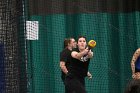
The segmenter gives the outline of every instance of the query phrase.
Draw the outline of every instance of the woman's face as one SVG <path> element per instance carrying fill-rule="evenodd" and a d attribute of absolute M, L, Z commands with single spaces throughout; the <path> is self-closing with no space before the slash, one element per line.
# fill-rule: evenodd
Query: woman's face
<path fill-rule="evenodd" d="M 82 37 L 78 39 L 78 43 L 77 43 L 79 50 L 84 50 L 85 49 L 87 44 L 86 43 L 86 39 Z"/>

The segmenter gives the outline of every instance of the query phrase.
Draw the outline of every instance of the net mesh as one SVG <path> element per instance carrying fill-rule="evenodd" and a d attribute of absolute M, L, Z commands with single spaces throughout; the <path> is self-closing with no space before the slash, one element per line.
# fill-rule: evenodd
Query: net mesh
<path fill-rule="evenodd" d="M 24 21 L 22 20 L 23 12 L 22 1 L 20 0 L 1 0 L 0 3 L 0 52 L 1 50 L 0 55 L 0 67 L 1 65 L 0 77 L 1 83 L 0 88 L 0 92 L 3 93 L 26 93 L 24 92 L 27 91 L 26 85 L 27 86 L 26 82 L 25 65 L 25 57 L 25 47 L 24 29 L 24 25 L 23 27 Z"/>
<path fill-rule="evenodd" d="M 73 37 L 76 39 L 79 35 L 83 35 L 87 37 L 87 41 L 94 39 L 97 43 L 96 47 L 93 50 L 94 54 L 94 58 L 90 62 L 89 70 L 94 77 L 90 80 L 86 78 L 86 89 L 88 93 L 123 93 L 126 85 L 129 80 L 131 80 L 131 74 L 130 63 L 132 56 L 134 52 L 140 45 L 140 11 L 140 0 L 130 0 L 126 1 L 124 0 L 120 1 L 116 0 L 108 1 L 110 0 L 95 0 L 91 1 L 79 0 L 28 0 L 1 0 L 0 3 L 0 68 L 0 92 L 3 93 L 64 93 L 64 85 L 61 79 L 61 73 L 59 65 L 59 55 L 63 48 L 63 40 L 68 37 Z"/>

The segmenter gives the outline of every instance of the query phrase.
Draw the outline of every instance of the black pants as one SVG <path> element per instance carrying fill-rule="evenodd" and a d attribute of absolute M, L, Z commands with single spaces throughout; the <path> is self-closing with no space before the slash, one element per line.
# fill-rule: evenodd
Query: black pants
<path fill-rule="evenodd" d="M 67 76 L 65 80 L 65 85 L 67 92 L 68 93 L 86 93 L 85 86 L 85 82 L 84 78 L 80 78 L 71 76 Z"/>
<path fill-rule="evenodd" d="M 64 84 L 65 88 L 65 93 L 70 93 L 69 91 L 69 89 L 67 88 L 64 80 L 62 80 Z M 74 91 L 72 92 L 71 93 L 76 93 Z"/>

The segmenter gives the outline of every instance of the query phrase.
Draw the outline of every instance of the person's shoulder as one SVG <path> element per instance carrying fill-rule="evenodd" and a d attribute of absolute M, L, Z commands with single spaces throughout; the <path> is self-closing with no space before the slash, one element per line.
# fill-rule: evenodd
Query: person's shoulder
<path fill-rule="evenodd" d="M 59 53 L 61 54 L 71 52 L 68 48 L 66 48 L 64 49 Z"/>
<path fill-rule="evenodd" d="M 59 53 L 61 54 L 65 52 L 65 49 L 64 49 Z"/>
<path fill-rule="evenodd" d="M 140 54 L 140 48 L 136 49 L 135 53 L 136 53 Z"/>
<path fill-rule="evenodd" d="M 61 52 L 67 51 L 67 48 L 64 48 Z"/>

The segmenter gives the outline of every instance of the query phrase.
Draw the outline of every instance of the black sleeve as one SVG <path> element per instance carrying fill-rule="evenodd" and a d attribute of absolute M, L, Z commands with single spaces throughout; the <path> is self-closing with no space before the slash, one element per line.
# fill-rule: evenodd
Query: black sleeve
<path fill-rule="evenodd" d="M 78 48 L 73 48 L 72 51 L 80 52 Z"/>
<path fill-rule="evenodd" d="M 73 48 L 72 51 L 77 51 L 78 49 L 77 48 Z"/>
<path fill-rule="evenodd" d="M 66 51 L 62 51 L 60 54 L 60 61 L 68 62 L 67 61 L 67 52 Z"/>

